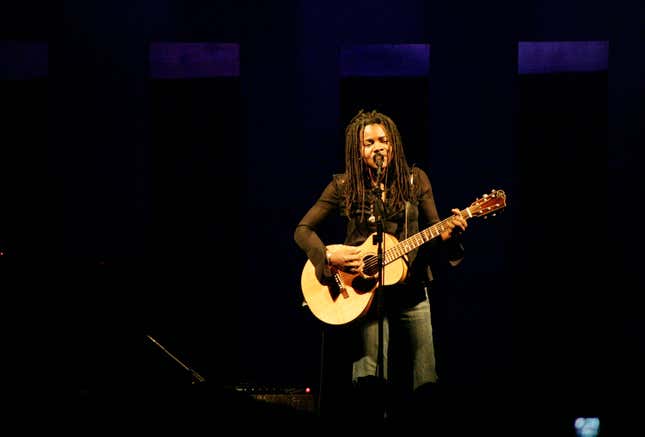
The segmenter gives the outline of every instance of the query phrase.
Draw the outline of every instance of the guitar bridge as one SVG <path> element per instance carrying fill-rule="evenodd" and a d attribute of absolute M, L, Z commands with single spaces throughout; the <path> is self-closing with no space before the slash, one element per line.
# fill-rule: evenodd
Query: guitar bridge
<path fill-rule="evenodd" d="M 336 286 L 334 287 L 338 290 L 338 294 L 342 295 L 344 298 L 348 298 L 349 295 L 338 273 L 333 274 L 334 281 Z"/>

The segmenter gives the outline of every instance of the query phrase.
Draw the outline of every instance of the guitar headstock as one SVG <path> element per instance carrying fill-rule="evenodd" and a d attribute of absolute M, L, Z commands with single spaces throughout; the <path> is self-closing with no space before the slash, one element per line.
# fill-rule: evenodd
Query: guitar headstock
<path fill-rule="evenodd" d="M 467 209 L 471 217 L 481 217 L 486 216 L 496 211 L 506 207 L 506 193 L 502 190 L 497 190 L 493 189 L 489 194 L 485 194 L 472 203 Z"/>

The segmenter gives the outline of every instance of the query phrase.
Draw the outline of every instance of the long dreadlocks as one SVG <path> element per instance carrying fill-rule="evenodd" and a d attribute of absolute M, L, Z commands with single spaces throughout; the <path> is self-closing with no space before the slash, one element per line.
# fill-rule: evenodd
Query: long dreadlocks
<path fill-rule="evenodd" d="M 367 112 L 361 109 L 350 121 L 345 130 L 345 161 L 346 183 L 345 207 L 346 213 L 350 214 L 352 204 L 358 203 L 363 204 L 367 194 L 371 189 L 366 173 L 365 164 L 362 158 L 362 144 L 361 137 L 364 127 L 371 124 L 379 124 L 383 126 L 388 136 L 390 151 L 388 157 L 389 164 L 385 176 L 384 183 L 388 193 L 389 203 L 396 211 L 403 208 L 406 200 L 410 199 L 412 195 L 409 180 L 410 169 L 406 159 L 400 134 L 396 125 L 392 119 L 386 115 L 375 110 Z"/>

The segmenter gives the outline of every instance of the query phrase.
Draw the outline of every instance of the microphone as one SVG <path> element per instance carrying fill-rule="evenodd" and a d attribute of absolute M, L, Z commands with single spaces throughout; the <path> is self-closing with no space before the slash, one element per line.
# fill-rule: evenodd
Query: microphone
<path fill-rule="evenodd" d="M 374 160 L 377 166 L 377 174 L 376 178 L 377 182 L 380 182 L 382 177 L 383 161 L 384 158 L 381 152 L 377 151 L 375 151 L 373 156 L 373 160 Z"/>
<path fill-rule="evenodd" d="M 384 157 L 381 152 L 377 151 L 376 151 L 373 158 L 379 168 L 383 166 L 383 161 Z"/>

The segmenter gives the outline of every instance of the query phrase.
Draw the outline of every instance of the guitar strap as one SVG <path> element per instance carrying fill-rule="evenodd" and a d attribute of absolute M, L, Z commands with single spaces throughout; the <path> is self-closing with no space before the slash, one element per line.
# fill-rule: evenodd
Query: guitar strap
<path fill-rule="evenodd" d="M 408 220 L 409 210 L 412 206 L 412 203 L 408 200 L 406 200 L 405 207 L 405 212 L 404 235 L 404 239 L 408 239 Z M 428 279 L 428 283 L 423 287 L 425 293 L 427 299 L 428 297 L 428 286 L 427 284 L 433 280 L 433 275 L 431 270 L 429 266 L 426 266 L 426 274 Z M 410 174 L 410 181 L 411 191 L 412 195 L 416 197 L 414 189 L 414 164 Z M 410 273 L 408 270 L 408 276 Z"/>
<path fill-rule="evenodd" d="M 408 235 L 408 221 L 409 209 L 411 206 L 410 200 L 406 200 L 405 205 L 405 210 L 404 231 L 404 239 L 407 239 Z M 411 191 L 409 192 L 413 193 L 414 191 L 414 175 L 413 170 L 411 170 L 410 175 L 410 181 Z"/>

